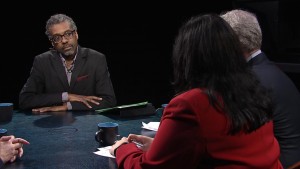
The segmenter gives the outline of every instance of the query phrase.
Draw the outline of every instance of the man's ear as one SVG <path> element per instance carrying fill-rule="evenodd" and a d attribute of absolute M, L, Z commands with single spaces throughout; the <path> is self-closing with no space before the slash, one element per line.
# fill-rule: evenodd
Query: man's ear
<path fill-rule="evenodd" d="M 75 34 L 77 39 L 77 41 L 79 37 L 77 31 L 75 31 Z"/>

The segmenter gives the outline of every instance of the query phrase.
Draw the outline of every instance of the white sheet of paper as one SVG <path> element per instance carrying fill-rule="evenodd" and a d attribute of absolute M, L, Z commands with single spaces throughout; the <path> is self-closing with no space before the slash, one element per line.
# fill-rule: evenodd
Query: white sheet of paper
<path fill-rule="evenodd" d="M 143 122 L 142 123 L 142 128 L 150 130 L 157 131 L 159 126 L 160 122 L 149 122 L 148 124 Z"/>
<path fill-rule="evenodd" d="M 111 147 L 112 146 L 108 146 L 106 147 L 98 148 L 98 150 L 100 150 L 93 153 L 101 156 L 103 156 L 113 158 L 115 158 L 115 156 L 111 155 L 109 151 L 109 150 Z"/>

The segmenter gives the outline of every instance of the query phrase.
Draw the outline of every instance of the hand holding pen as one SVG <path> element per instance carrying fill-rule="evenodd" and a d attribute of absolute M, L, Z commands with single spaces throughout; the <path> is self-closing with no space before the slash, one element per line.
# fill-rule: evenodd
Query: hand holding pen
<path fill-rule="evenodd" d="M 144 150 L 142 151 L 147 151 L 152 143 L 153 142 L 153 138 L 146 136 L 141 135 L 129 134 L 129 136 L 127 138 L 128 141 L 131 142 L 135 143 L 139 149 Z"/>
<path fill-rule="evenodd" d="M 127 137 L 122 137 L 121 140 L 117 140 L 114 145 L 112 145 L 111 149 L 109 151 L 114 157 L 116 153 L 116 151 L 121 145 L 128 143 L 133 143 L 140 149 L 144 151 L 147 151 L 152 143 L 153 142 L 153 138 L 145 136 L 132 134 L 128 134 L 130 135 Z"/>

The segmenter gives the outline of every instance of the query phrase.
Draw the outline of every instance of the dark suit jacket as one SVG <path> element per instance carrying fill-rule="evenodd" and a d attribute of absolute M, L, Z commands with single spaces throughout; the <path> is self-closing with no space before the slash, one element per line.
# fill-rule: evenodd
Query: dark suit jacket
<path fill-rule="evenodd" d="M 277 141 L 274 136 L 272 122 L 267 123 L 259 128 L 255 131 L 248 134 L 242 132 L 236 135 L 228 135 L 228 119 L 225 114 L 218 111 L 212 106 L 205 92 L 199 89 L 192 89 L 175 97 L 170 102 L 164 111 L 159 128 L 151 145 L 148 151 L 143 151 L 132 143 L 121 145 L 116 152 L 116 158 L 119 168 L 152 169 L 193 169 L 197 168 L 206 169 L 220 168 L 225 169 L 253 169 L 257 168 L 264 169 L 280 169 L 282 167 L 279 161 L 279 146 Z"/>
<path fill-rule="evenodd" d="M 249 61 L 249 64 L 252 66 L 253 70 L 257 75 L 264 86 L 272 90 L 272 94 L 275 105 L 274 116 L 274 132 L 277 139 L 279 141 L 281 154 L 280 155 L 280 159 L 282 163 L 285 168 L 300 160 L 300 95 L 297 88 L 288 76 L 278 68 L 275 64 L 271 62 L 263 52 Z"/>
<path fill-rule="evenodd" d="M 50 50 L 35 57 L 30 75 L 22 89 L 19 96 L 19 105 L 20 109 L 29 109 L 47 106 L 60 105 L 62 104 L 62 92 L 68 92 L 74 94 L 90 96 L 92 95 L 101 97 L 100 105 L 91 104 L 93 110 L 96 109 L 111 107 L 116 105 L 116 100 L 105 56 L 97 51 L 79 46 L 77 55 L 71 79 L 70 86 L 68 83 L 66 72 L 59 54 L 54 50 Z M 72 108 L 74 110 L 90 110 L 82 102 L 71 102 Z"/>

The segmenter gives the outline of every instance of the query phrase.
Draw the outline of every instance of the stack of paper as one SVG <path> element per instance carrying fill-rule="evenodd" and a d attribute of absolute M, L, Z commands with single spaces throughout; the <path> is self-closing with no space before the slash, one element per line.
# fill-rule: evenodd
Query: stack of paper
<path fill-rule="evenodd" d="M 115 158 L 115 156 L 111 155 L 109 151 L 109 150 L 111 147 L 112 146 L 108 146 L 106 147 L 98 148 L 98 150 L 100 150 L 93 153 L 101 156 L 103 156 L 113 158 Z"/>
<path fill-rule="evenodd" d="M 150 130 L 157 131 L 159 127 L 160 123 L 161 122 L 150 122 L 147 124 L 143 122 L 142 123 L 142 128 Z"/>

